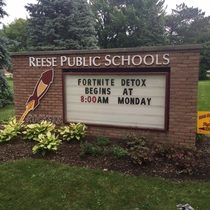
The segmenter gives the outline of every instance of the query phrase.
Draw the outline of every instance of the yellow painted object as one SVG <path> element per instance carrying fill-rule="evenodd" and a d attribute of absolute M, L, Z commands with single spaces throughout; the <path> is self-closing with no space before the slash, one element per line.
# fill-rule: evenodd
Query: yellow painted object
<path fill-rule="evenodd" d="M 34 100 L 30 102 L 29 102 L 26 107 L 26 109 L 19 121 L 19 122 L 23 122 L 27 114 L 32 110 L 33 110 L 35 101 Z"/>
<path fill-rule="evenodd" d="M 197 133 L 200 134 L 210 134 L 210 111 L 199 111 L 197 114 Z"/>

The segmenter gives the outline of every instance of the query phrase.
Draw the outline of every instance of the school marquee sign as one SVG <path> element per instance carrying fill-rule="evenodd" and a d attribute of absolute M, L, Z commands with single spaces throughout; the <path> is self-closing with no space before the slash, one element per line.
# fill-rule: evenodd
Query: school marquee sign
<path fill-rule="evenodd" d="M 166 89 L 168 76 L 167 73 L 154 74 L 154 73 L 147 74 L 139 73 L 132 73 L 132 75 L 125 73 L 114 73 L 110 75 L 101 73 L 99 74 L 93 73 L 89 75 L 73 73 L 67 73 L 64 77 L 64 82 L 65 114 L 67 122 L 83 122 L 89 124 L 94 124 L 133 127 L 140 128 L 148 128 L 165 129 L 166 107 L 168 98 Z"/>
<path fill-rule="evenodd" d="M 149 139 L 165 143 L 174 142 L 184 144 L 190 144 L 194 145 L 196 133 L 197 103 L 198 74 L 199 70 L 200 52 L 203 45 L 187 45 L 185 46 L 167 46 L 93 50 L 81 50 L 18 52 L 11 53 L 13 64 L 14 92 L 15 100 L 15 109 L 16 117 L 27 123 L 35 123 L 44 120 L 49 120 L 57 124 L 64 124 L 74 122 L 78 122 L 85 123 L 88 127 L 88 131 L 90 135 L 99 135 L 104 134 L 111 137 L 117 137 L 122 138 L 123 134 L 130 132 L 140 133 L 142 131 L 149 131 Z M 48 73 L 53 76 L 48 77 Z"/>

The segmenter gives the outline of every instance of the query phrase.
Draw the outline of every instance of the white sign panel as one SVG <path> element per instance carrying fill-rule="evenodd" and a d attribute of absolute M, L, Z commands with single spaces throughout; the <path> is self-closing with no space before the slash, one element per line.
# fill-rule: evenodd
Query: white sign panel
<path fill-rule="evenodd" d="M 69 74 L 65 75 L 64 93 L 65 95 L 65 118 L 67 122 L 79 122 L 87 124 L 120 126 L 140 128 L 159 129 L 163 130 L 165 127 L 166 91 L 166 74 L 140 74 L 136 73 L 130 74 L 119 74 L 93 74 L 89 75 L 85 74 Z"/>

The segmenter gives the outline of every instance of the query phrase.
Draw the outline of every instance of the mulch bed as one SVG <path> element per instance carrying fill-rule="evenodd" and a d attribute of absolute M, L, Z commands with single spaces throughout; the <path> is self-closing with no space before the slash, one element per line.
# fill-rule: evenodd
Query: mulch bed
<path fill-rule="evenodd" d="M 117 171 L 126 175 L 133 176 L 138 176 L 142 174 L 146 175 L 155 176 L 161 177 L 166 179 L 183 180 L 191 180 L 206 181 L 210 181 L 210 157 L 208 152 L 206 152 L 210 147 L 209 143 L 210 141 L 208 138 L 197 145 L 200 150 L 202 150 L 204 155 L 199 160 L 199 167 L 195 167 L 192 174 L 184 173 L 182 168 L 178 168 L 175 164 L 171 162 L 167 159 L 161 158 L 146 164 L 139 165 L 133 164 L 130 157 L 124 157 L 120 159 L 114 159 L 113 155 L 106 155 L 101 152 L 97 157 L 93 157 L 89 155 L 82 157 L 80 156 L 81 152 L 80 142 L 75 140 L 68 142 L 64 141 L 56 152 L 49 152 L 44 156 L 41 155 L 41 153 L 32 154 L 32 148 L 36 143 L 32 141 L 23 140 L 21 136 L 19 136 L 6 143 L 0 143 L 0 162 L 14 161 L 26 158 L 39 159 L 43 159 L 60 163 L 65 164 L 69 166 L 77 166 L 84 167 L 92 169 L 99 169 L 107 171 Z M 111 144 L 107 147 L 110 148 L 114 145 L 117 145 L 123 148 L 126 148 L 125 141 L 118 139 L 111 139 Z M 91 143 L 96 143 L 96 138 L 92 137 L 86 138 L 82 141 L 87 141 Z"/>

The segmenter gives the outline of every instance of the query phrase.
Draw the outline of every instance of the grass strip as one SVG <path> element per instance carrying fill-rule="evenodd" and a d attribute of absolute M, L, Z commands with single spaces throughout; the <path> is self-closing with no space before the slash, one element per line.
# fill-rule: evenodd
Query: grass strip
<path fill-rule="evenodd" d="M 194 182 L 177 182 L 151 177 L 142 176 L 138 177 L 131 177 L 123 175 L 119 173 L 107 172 L 100 170 L 91 170 L 86 168 L 72 167 L 39 159 L 27 159 L 14 162 L 0 163 L 0 179 L 1 183 L 0 194 L 0 210 L 23 210 L 30 209 L 55 210 L 59 209 L 66 210 L 96 210 L 100 209 L 107 210 L 137 210 L 141 209 L 160 210 L 165 209 L 172 210 L 176 209 L 176 204 L 183 203 L 190 203 L 196 209 L 209 209 L 210 199 L 210 183 Z"/>
<path fill-rule="evenodd" d="M 210 80 L 206 80 L 208 81 L 199 81 L 198 86 L 198 93 L 197 106 L 197 110 L 200 111 L 210 111 Z"/>

